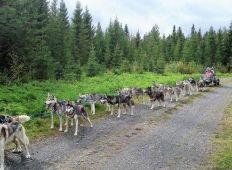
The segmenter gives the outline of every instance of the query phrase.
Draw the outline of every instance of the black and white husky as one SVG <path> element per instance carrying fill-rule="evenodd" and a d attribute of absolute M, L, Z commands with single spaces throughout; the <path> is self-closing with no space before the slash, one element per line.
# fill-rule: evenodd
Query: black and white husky
<path fill-rule="evenodd" d="M 26 151 L 26 158 L 30 158 L 29 149 L 28 151 L 29 140 L 25 132 L 26 132 L 25 129 L 21 123 L 25 122 L 30 120 L 30 117 L 25 115 L 14 117 L 2 115 L 0 115 L 0 122 L 1 120 L 0 127 L 0 148 L 1 164 L 0 169 L 3 170 L 4 170 L 4 148 L 7 143 L 11 142 L 15 143 L 16 147 L 13 151 L 14 152 L 22 152 L 22 149 L 20 145 L 20 141 L 25 147 Z"/>
<path fill-rule="evenodd" d="M 166 107 L 164 97 L 164 93 L 161 91 L 155 90 L 151 87 L 147 87 L 145 91 L 145 93 L 149 96 L 151 103 L 151 108 L 149 109 L 153 109 L 154 108 L 154 104 L 156 100 L 158 101 L 161 106 L 161 102 L 163 103 L 163 107 Z"/>
<path fill-rule="evenodd" d="M 78 131 L 79 119 L 79 117 L 82 117 L 88 121 L 91 127 L 93 127 L 92 123 L 89 118 L 88 114 L 85 109 L 83 105 L 73 103 L 75 102 L 67 102 L 65 114 L 66 118 L 66 128 L 64 132 L 68 132 L 68 119 L 74 120 L 75 122 L 75 130 L 74 135 L 76 136 Z"/>
<path fill-rule="evenodd" d="M 105 95 L 101 94 L 93 93 L 95 94 L 89 94 L 79 95 L 79 99 L 78 102 L 81 103 L 85 103 L 85 102 L 90 104 L 91 108 L 91 113 L 94 115 L 96 113 L 96 109 L 95 107 L 96 103 L 101 103 L 101 100 L 104 99 Z M 107 106 L 106 111 L 110 111 L 110 105 L 109 105 L 106 103 Z"/>
<path fill-rule="evenodd" d="M 145 103 L 144 100 L 144 90 L 141 88 L 134 87 L 130 88 L 124 88 L 120 89 L 116 92 L 118 92 L 118 95 L 122 95 L 126 96 L 129 95 L 136 98 L 139 103 L 140 103 L 140 97 L 142 97 L 142 101 L 143 105 Z"/>
<path fill-rule="evenodd" d="M 48 92 L 48 96 L 45 102 L 46 108 L 46 109 L 50 109 L 51 113 L 51 129 L 55 128 L 54 127 L 54 113 L 56 113 L 58 115 L 59 119 L 59 123 L 60 123 L 59 127 L 59 131 L 62 131 L 62 117 L 64 113 L 66 110 L 66 103 L 64 101 L 58 102 L 56 97 L 52 95 L 49 93 Z"/>
<path fill-rule="evenodd" d="M 120 118 L 121 114 L 121 109 L 120 107 L 122 104 L 125 110 L 125 115 L 127 111 L 127 106 L 129 107 L 131 111 L 131 115 L 135 114 L 134 113 L 134 101 L 132 100 L 132 96 L 128 95 L 106 95 L 101 101 L 101 103 L 107 103 L 111 105 L 112 105 L 111 110 L 111 115 L 113 115 L 114 110 L 114 106 L 116 105 L 118 109 L 118 116 L 116 117 Z"/>

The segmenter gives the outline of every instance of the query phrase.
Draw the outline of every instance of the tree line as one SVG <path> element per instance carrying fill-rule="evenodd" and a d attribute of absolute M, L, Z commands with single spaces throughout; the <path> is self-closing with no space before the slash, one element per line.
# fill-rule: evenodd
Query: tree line
<path fill-rule="evenodd" d="M 166 36 L 160 34 L 157 24 L 149 32 L 142 36 L 138 31 L 135 35 L 131 34 L 127 25 L 123 25 L 116 19 L 110 22 L 107 28 L 103 30 L 99 22 L 95 28 L 92 21 L 92 17 L 87 6 L 83 8 L 79 2 L 77 2 L 75 11 L 70 21 L 64 1 L 53 0 L 50 5 L 46 0 L 0 0 L 0 82 L 30 80 L 64 79 L 71 80 L 79 79 L 82 74 L 89 76 L 94 76 L 108 70 L 114 71 L 115 73 L 136 71 L 137 72 L 148 71 L 162 73 L 166 64 L 175 62 L 192 63 L 196 65 L 215 66 L 222 68 L 226 71 L 232 71 L 232 22 L 228 28 L 216 30 L 212 27 L 204 33 L 192 26 L 190 34 L 185 36 L 180 27 L 173 26 L 173 30 L 171 34 Z"/>

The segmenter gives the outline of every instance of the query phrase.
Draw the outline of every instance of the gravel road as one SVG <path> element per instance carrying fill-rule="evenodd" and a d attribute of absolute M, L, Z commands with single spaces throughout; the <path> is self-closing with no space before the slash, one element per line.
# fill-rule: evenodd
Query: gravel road
<path fill-rule="evenodd" d="M 120 119 L 110 115 L 95 121 L 93 129 L 87 124 L 81 127 L 78 136 L 73 136 L 73 131 L 66 133 L 62 133 L 58 136 L 48 138 L 30 145 L 30 149 L 33 159 L 29 160 L 25 159 L 23 154 L 14 154 L 7 150 L 5 159 L 6 165 L 6 169 L 26 169 L 41 170 L 46 169 L 54 170 L 59 169 L 66 170 L 77 169 L 122 170 L 129 169 L 133 170 L 137 169 L 142 170 L 156 169 L 169 170 L 176 170 L 199 169 L 201 165 L 207 157 L 212 148 L 211 141 L 218 124 L 222 117 L 225 109 L 232 100 L 232 80 L 226 80 L 221 88 L 217 88 L 209 92 L 204 92 L 193 97 L 183 97 L 180 102 L 167 102 L 167 108 L 157 106 L 154 110 L 150 110 L 148 106 L 142 105 L 136 105 L 134 116 L 126 115 L 121 115 Z"/>

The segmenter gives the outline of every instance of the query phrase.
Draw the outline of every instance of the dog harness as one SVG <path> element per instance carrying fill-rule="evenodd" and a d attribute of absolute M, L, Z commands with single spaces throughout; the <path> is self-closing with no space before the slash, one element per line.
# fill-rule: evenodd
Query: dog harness
<path fill-rule="evenodd" d="M 76 105 L 74 106 L 69 104 L 66 106 L 72 108 L 72 110 L 68 112 L 65 112 L 66 115 L 72 118 L 76 115 L 78 116 L 82 116 L 86 118 L 87 117 L 87 113 L 82 105 Z"/>

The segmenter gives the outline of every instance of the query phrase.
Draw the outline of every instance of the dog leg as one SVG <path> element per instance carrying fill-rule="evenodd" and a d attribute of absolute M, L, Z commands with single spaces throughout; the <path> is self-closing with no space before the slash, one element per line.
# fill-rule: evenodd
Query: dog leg
<path fill-rule="evenodd" d="M 74 124 L 74 119 L 72 117 L 71 122 L 71 126 L 75 125 Z"/>
<path fill-rule="evenodd" d="M 120 118 L 121 112 L 120 105 L 118 108 L 118 114 L 117 118 Z"/>
<path fill-rule="evenodd" d="M 178 96 L 179 95 L 175 94 L 176 99 L 176 103 L 178 100 Z"/>
<path fill-rule="evenodd" d="M 163 103 L 163 107 L 166 107 L 166 104 L 164 100 Z"/>
<path fill-rule="evenodd" d="M 112 105 L 111 111 L 111 115 L 113 115 L 114 107 L 114 105 Z"/>
<path fill-rule="evenodd" d="M 93 104 L 94 103 L 90 102 L 90 107 L 92 115 L 93 113 Z"/>
<path fill-rule="evenodd" d="M 124 110 L 125 112 L 122 114 L 126 114 L 127 113 L 127 109 L 126 104 L 123 104 Z"/>
<path fill-rule="evenodd" d="M 92 110 L 93 108 L 93 115 L 95 115 L 95 104 L 94 102 L 92 108 L 93 106 Z"/>
<path fill-rule="evenodd" d="M 75 122 L 75 126 L 76 124 L 74 136 L 77 136 L 78 128 L 79 123 L 78 116 L 76 115 L 74 116 Z"/>
<path fill-rule="evenodd" d="M 3 137 L 0 141 L 0 152 L 1 160 L 1 164 L 0 169 L 3 170 L 4 170 L 4 139 Z"/>
<path fill-rule="evenodd" d="M 86 117 L 86 118 L 90 125 L 90 127 L 93 127 L 93 125 L 91 121 L 90 120 L 89 116 Z"/>
<path fill-rule="evenodd" d="M 192 95 L 193 95 L 193 94 L 192 90 L 189 90 L 189 94 Z"/>
<path fill-rule="evenodd" d="M 170 96 L 170 102 L 172 102 L 173 101 L 172 94 Z"/>
<path fill-rule="evenodd" d="M 54 117 L 53 112 L 51 112 L 51 129 L 55 128 L 54 127 L 54 120 L 53 115 Z"/>
<path fill-rule="evenodd" d="M 62 131 L 62 117 L 63 116 L 59 115 L 59 120 L 60 126 L 59 131 Z"/>
<path fill-rule="evenodd" d="M 131 108 L 131 115 L 134 115 L 134 105 L 132 105 Z"/>
<path fill-rule="evenodd" d="M 31 157 L 29 151 L 28 147 L 29 143 L 29 141 L 28 137 L 27 137 L 25 132 L 25 128 L 22 126 L 21 132 L 17 135 L 18 139 L 22 142 L 26 150 L 26 156 L 24 157 L 29 158 Z"/>
<path fill-rule="evenodd" d="M 14 153 L 18 153 L 22 152 L 22 147 L 21 149 L 20 143 L 17 138 L 14 138 L 13 142 L 15 143 L 16 147 L 14 150 L 11 151 Z"/>
<path fill-rule="evenodd" d="M 107 111 L 111 111 L 111 108 L 108 102 L 107 104 Z"/>
<path fill-rule="evenodd" d="M 144 95 L 142 95 L 142 101 L 145 106 L 145 104 Z"/>
<path fill-rule="evenodd" d="M 108 103 L 106 103 L 106 110 L 104 111 L 108 111 L 107 112 L 111 110 L 108 108 L 110 108 Z"/>
<path fill-rule="evenodd" d="M 154 104 L 153 102 L 150 109 L 152 110 L 154 108 Z"/>
<path fill-rule="evenodd" d="M 66 121 L 65 125 L 66 123 L 66 128 L 64 132 L 68 132 L 68 116 L 66 116 Z"/>

